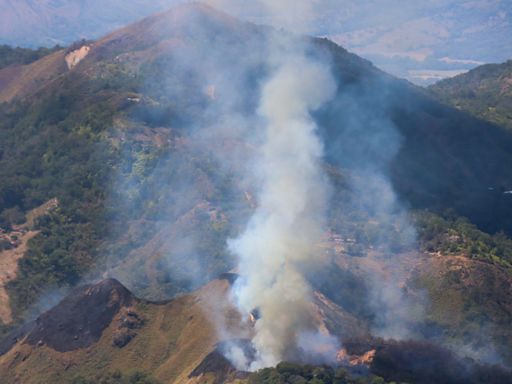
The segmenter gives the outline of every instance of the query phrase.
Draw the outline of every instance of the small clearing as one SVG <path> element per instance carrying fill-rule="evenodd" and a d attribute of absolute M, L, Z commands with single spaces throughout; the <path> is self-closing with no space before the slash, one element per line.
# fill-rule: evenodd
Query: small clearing
<path fill-rule="evenodd" d="M 13 281 L 16 277 L 18 268 L 18 261 L 24 256 L 28 249 L 28 242 L 40 232 L 34 229 L 35 223 L 37 219 L 47 214 L 58 207 L 59 203 L 58 199 L 54 198 L 44 204 L 28 212 L 26 216 L 26 221 L 23 225 L 15 226 L 9 231 L 0 228 L 0 239 L 3 243 L 7 243 L 9 246 L 4 248 L 0 247 L 0 322 L 7 324 L 13 322 L 9 296 L 6 288 L 9 282 Z"/>

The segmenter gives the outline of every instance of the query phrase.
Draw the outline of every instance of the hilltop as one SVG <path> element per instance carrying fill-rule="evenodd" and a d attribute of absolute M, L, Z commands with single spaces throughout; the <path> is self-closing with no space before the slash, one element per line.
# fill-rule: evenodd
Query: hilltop
<path fill-rule="evenodd" d="M 216 280 L 197 291 L 166 302 L 151 302 L 137 298 L 117 281 L 112 279 L 77 288 L 53 308 L 11 334 L 0 347 L 0 375 L 5 383 L 70 382 L 77 377 L 92 379 L 97 375 L 106 375 L 117 370 L 127 374 L 135 369 L 150 374 L 163 382 L 181 383 L 194 382 L 224 382 L 214 379 L 235 373 L 236 369 L 217 352 L 220 342 L 227 342 L 216 327 L 220 327 L 221 316 L 229 331 L 241 339 L 247 339 L 251 333 L 251 326 L 248 320 L 243 320 L 229 301 L 229 282 L 225 280 Z M 336 304 L 317 301 L 319 313 L 329 313 L 330 323 L 354 335 L 360 333 Z"/>
<path fill-rule="evenodd" d="M 5 383 L 40 383 L 44 382 L 87 383 L 102 380 L 117 383 L 127 376 L 144 383 L 264 383 L 272 377 L 281 377 L 284 382 L 292 382 L 292 376 L 311 379 L 315 377 L 322 383 L 352 383 L 358 377 L 361 383 L 387 382 L 376 374 L 389 380 L 405 380 L 420 383 L 479 383 L 485 379 L 487 383 L 499 383 L 510 379 L 511 373 L 500 368 L 477 364 L 468 360 L 462 360 L 454 353 L 429 343 L 388 341 L 370 338 L 343 310 L 320 294 L 315 301 L 318 318 L 331 333 L 348 341 L 340 353 L 337 367 L 317 366 L 304 366 L 294 363 L 281 363 L 274 369 L 265 369 L 252 374 L 239 371 L 223 356 L 224 347 L 229 341 L 252 348 L 247 340 L 252 332 L 249 319 L 242 319 L 229 301 L 229 281 L 216 279 L 196 292 L 165 302 L 150 302 L 137 298 L 116 280 L 111 279 L 77 288 L 54 307 L 12 333 L 0 346 L 0 375 Z M 228 330 L 237 339 L 225 339 Z M 227 328 L 219 332 L 221 318 Z"/>
<path fill-rule="evenodd" d="M 501 64 L 489 64 L 480 66 L 464 74 L 438 82 L 428 88 L 442 100 L 458 109 L 465 111 L 475 116 L 492 122 L 512 130 L 512 116 L 510 111 L 512 110 L 512 61 L 510 60 Z"/>

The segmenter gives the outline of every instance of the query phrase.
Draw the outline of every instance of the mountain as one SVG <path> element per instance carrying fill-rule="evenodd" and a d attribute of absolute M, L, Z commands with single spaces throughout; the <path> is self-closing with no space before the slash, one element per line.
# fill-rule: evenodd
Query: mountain
<path fill-rule="evenodd" d="M 358 103 L 369 110 L 380 104 L 384 93 L 388 93 L 387 104 L 383 107 L 405 140 L 393 162 L 391 172 L 397 191 L 415 206 L 442 209 L 453 208 L 487 230 L 512 230 L 508 214 L 510 205 L 506 195 L 488 191 L 506 191 L 511 189 L 511 176 L 508 172 L 510 136 L 494 126 L 471 118 L 453 109 L 447 108 L 425 94 L 422 90 L 387 76 L 369 63 L 325 40 L 315 40 L 318 48 L 334 56 L 336 72 L 340 80 L 367 93 Z M 128 28 L 117 31 L 92 44 L 92 50 L 76 70 L 69 72 L 64 61 L 65 51 L 56 52 L 28 66 L 6 68 L 0 72 L 0 100 L 7 101 L 28 96 L 41 97 L 36 91 L 47 88 L 49 93 L 64 84 L 71 89 L 79 85 L 70 83 L 95 80 L 97 86 L 112 87 L 108 82 L 125 81 L 122 88 L 135 90 L 142 81 L 147 91 L 162 92 L 154 89 L 157 85 L 151 83 L 159 75 L 166 76 L 159 64 L 172 49 L 197 51 L 203 32 L 188 31 L 186 23 L 198 17 L 205 18 L 206 27 L 225 33 L 225 44 L 246 39 L 258 49 L 256 38 L 250 36 L 255 27 L 207 10 L 202 6 L 191 6 L 149 18 Z M 328 139 L 332 144 L 326 151 L 330 153 L 354 152 L 357 147 L 347 148 L 341 147 L 338 123 L 347 117 L 335 115 L 341 108 L 332 108 L 328 111 L 330 122 L 323 121 Z M 202 90 L 195 89 L 196 95 L 186 95 L 192 97 L 203 97 Z M 145 63 L 153 66 L 154 73 L 141 73 L 149 68 Z M 137 107 L 142 110 L 148 109 L 148 103 L 142 103 Z M 159 105 L 150 108 L 164 110 L 170 106 Z M 166 25 L 168 18 L 173 18 L 178 23 Z M 352 156 L 366 156 L 362 150 Z M 185 9 L 201 9 L 197 13 Z M 231 49 L 244 49 L 235 45 Z M 340 97 L 337 103 L 344 103 Z M 191 60 L 201 60 L 192 56 Z M 384 91 L 372 92 L 380 88 Z"/>
<path fill-rule="evenodd" d="M 335 42 L 368 59 L 384 70 L 419 84 L 430 84 L 436 80 L 464 72 L 481 64 L 503 61 L 512 55 L 511 48 L 505 42 L 512 38 L 512 30 L 509 23 L 511 8 L 508 2 L 499 0 L 479 1 L 468 0 L 430 1 L 420 3 L 398 4 L 392 0 L 346 1 L 341 10 L 337 0 L 318 0 L 302 15 L 295 15 L 294 22 L 285 17 L 276 18 L 269 14 L 264 1 L 254 0 L 250 4 L 242 0 L 205 0 L 208 4 L 218 7 L 239 18 L 260 24 L 274 24 L 278 27 L 292 28 L 300 25 L 303 32 L 317 36 L 327 36 Z M 61 0 L 57 1 L 27 0 L 1 0 L 0 5 L 0 43 L 32 47 L 41 46 L 66 45 L 81 39 L 95 39 L 128 23 L 186 1 L 182 0 L 149 0 L 101 2 L 97 0 Z"/>
<path fill-rule="evenodd" d="M 512 60 L 501 64 L 489 64 L 477 67 L 465 74 L 454 77 L 454 78 L 441 81 L 429 87 L 440 99 L 457 108 L 465 111 L 473 115 L 510 129 L 512 128 L 512 116 L 510 111 L 512 110 Z"/>
<path fill-rule="evenodd" d="M 216 280 L 197 291 L 166 302 L 150 302 L 136 298 L 116 280 L 106 280 L 77 288 L 54 307 L 10 335 L 0 348 L 0 376 L 4 383 L 70 382 L 78 377 L 89 379 L 118 370 L 129 374 L 135 367 L 139 372 L 149 373 L 162 382 L 182 383 L 191 382 L 213 382 L 211 376 L 230 372 L 222 372 L 223 364 L 202 364 L 203 360 L 209 361 L 221 341 L 228 342 L 219 338 L 214 320 L 221 310 L 232 332 L 236 332 L 240 338 L 248 338 L 251 331 L 251 324 L 239 325 L 239 315 L 228 299 L 229 282 L 225 280 Z M 328 314 L 333 322 L 346 333 L 358 334 L 355 322 L 333 303 L 317 300 L 318 310 L 323 314 Z M 202 381 L 194 381 L 196 376 L 202 376 Z M 231 374 L 236 370 L 229 363 Z"/>
<path fill-rule="evenodd" d="M 393 77 L 327 39 L 300 37 L 241 21 L 204 5 L 192 4 L 154 15 L 93 41 L 85 41 L 47 55 L 32 63 L 0 68 L 0 226 L 10 240 L 20 225 L 36 231 L 6 287 L 14 323 L 3 325 L 6 334 L 40 311 L 39 323 L 29 323 L 7 354 L 0 358 L 8 378 L 12 369 L 29 383 L 28 371 L 54 375 L 82 375 L 91 380 L 91 371 L 128 370 L 139 363 L 144 371 L 162 379 L 187 377 L 214 349 L 215 339 L 203 317 L 196 329 L 192 317 L 201 316 L 193 303 L 199 292 L 217 292 L 219 283 L 201 288 L 237 265 L 225 242 L 240 233 L 254 209 L 254 187 L 247 183 L 246 158 L 258 155 L 248 137 L 260 128 L 255 116 L 261 83 L 271 69 L 264 59 L 269 35 L 302 40 L 310 56 L 330 63 L 337 87 L 336 97 L 315 114 L 327 154 L 322 166 L 332 186 L 325 241 L 317 249 L 330 255 L 332 263 L 323 276 L 311 276 L 312 284 L 335 312 L 329 325 L 335 334 L 361 329 L 362 340 L 367 329 L 387 329 L 389 338 L 409 327 L 416 338 L 489 362 L 511 362 L 510 303 L 512 252 L 511 239 L 512 133 L 444 104 L 423 89 Z M 103 289 L 87 287 L 100 294 L 98 318 L 88 322 L 99 328 L 81 327 L 77 336 L 71 309 L 86 306 L 81 291 L 46 313 L 61 292 L 83 282 L 110 277 L 120 280 L 138 299 L 110 279 L 106 289 L 115 291 L 114 307 L 104 306 Z M 116 315 L 133 306 L 138 317 L 147 319 L 147 336 L 136 335 L 123 349 L 112 346 L 113 334 L 120 331 Z M 402 298 L 415 302 L 427 295 L 427 315 L 419 319 L 403 318 Z M 54 200 L 53 208 L 30 223 L 25 214 Z M 392 277 L 394 288 L 374 298 L 379 282 Z M 65 345 L 81 347 L 75 351 L 58 351 L 61 335 Z M 191 344 L 175 339 L 180 331 L 190 335 Z M 63 332 L 54 320 L 63 309 Z M 166 315 L 167 307 L 184 303 L 180 309 Z M 51 360 L 64 369 L 52 371 L 47 363 Z M 190 351 L 191 355 L 179 355 L 173 364 L 173 353 Z M 133 335 L 119 335 L 121 345 Z M 30 343 L 18 342 L 25 334 Z M 153 303 L 174 298 L 170 303 Z M 398 302 L 396 309 L 385 307 Z M 217 354 L 210 359 L 222 362 Z"/>
<path fill-rule="evenodd" d="M 226 292 L 227 283 L 219 281 L 212 283 L 203 290 L 170 302 L 153 303 L 137 299 L 123 286 L 115 280 L 107 280 L 100 283 L 77 288 L 59 304 L 13 334 L 1 348 L 0 376 L 5 383 L 10 382 L 38 383 L 55 381 L 64 383 L 80 377 L 92 379 L 97 375 L 119 371 L 126 373 L 135 369 L 141 372 L 150 372 L 165 382 L 187 382 L 187 376 L 215 346 L 216 340 L 213 324 L 207 319 L 213 315 L 207 310 L 207 303 L 213 299 L 219 300 Z"/>
<path fill-rule="evenodd" d="M 53 1 L 43 0 L 1 0 L 0 5 L 0 43 L 18 46 L 52 46 L 58 44 L 68 44 L 81 39 L 95 38 L 103 34 L 120 27 L 143 16 L 156 12 L 172 5 L 173 1 L 155 1 L 139 0 L 127 2 L 123 1 L 111 1 L 107 3 L 95 0 L 68 1 L 64 0 Z"/>
<path fill-rule="evenodd" d="M 228 280 L 215 280 L 200 290 L 167 302 L 150 302 L 136 298 L 116 280 L 111 279 L 77 288 L 54 307 L 12 333 L 0 347 L 0 375 L 4 383 L 40 383 L 44 382 L 75 383 L 93 383 L 96 379 L 121 384 L 124 377 L 131 378 L 129 383 L 254 383 L 267 382 L 268 369 L 253 374 L 237 371 L 223 355 L 223 345 L 229 342 L 246 343 L 253 327 L 248 320 L 241 323 L 238 313 L 228 299 L 229 284 Z M 340 308 L 318 293 L 315 305 L 320 321 L 329 320 L 324 324 L 339 337 L 350 338 L 346 345 L 352 362 L 345 364 L 340 357 L 338 369 L 324 367 L 310 368 L 288 363 L 279 364 L 272 375 L 283 375 L 286 381 L 293 373 L 298 377 L 316 376 L 323 383 L 332 383 L 336 375 L 339 383 L 349 383 L 352 375 L 358 375 L 361 383 L 375 383 L 375 372 L 390 380 L 412 380 L 416 383 L 468 383 L 500 383 L 510 380 L 512 374 L 501 369 L 460 360 L 451 352 L 433 345 L 419 342 L 401 343 L 369 338 L 356 322 Z M 215 328 L 215 320 L 219 313 L 219 308 L 232 332 L 236 331 L 240 338 L 234 341 L 223 339 Z"/>

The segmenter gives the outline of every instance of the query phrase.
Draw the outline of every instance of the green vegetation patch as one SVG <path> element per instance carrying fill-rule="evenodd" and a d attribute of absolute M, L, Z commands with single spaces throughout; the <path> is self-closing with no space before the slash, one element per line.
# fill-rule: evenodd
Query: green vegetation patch
<path fill-rule="evenodd" d="M 508 268 L 512 267 L 512 240 L 503 233 L 492 235 L 484 232 L 480 230 L 467 219 L 451 214 L 447 214 L 444 218 L 438 215 L 426 211 L 416 212 L 414 218 L 419 237 L 419 240 L 423 250 L 429 252 L 439 252 L 450 255 L 463 255 L 475 260 L 484 261 L 499 266 Z"/>
<path fill-rule="evenodd" d="M 17 47 L 12 47 L 8 45 L 0 45 L 0 69 L 13 65 L 26 65 L 36 61 L 43 57 L 62 49 L 62 46 L 57 45 L 52 48 L 41 47 L 37 49 L 33 49 Z"/>
<path fill-rule="evenodd" d="M 160 384 L 160 382 L 153 378 L 149 375 L 143 372 L 123 373 L 119 371 L 115 371 L 110 373 L 98 375 L 91 379 L 84 378 L 83 376 L 79 376 L 73 379 L 69 384 Z"/>
<path fill-rule="evenodd" d="M 356 377 L 352 375 L 346 370 L 342 368 L 334 368 L 327 366 L 322 366 L 302 365 L 286 362 L 282 362 L 274 368 L 265 368 L 251 375 L 248 381 L 249 384 L 338 384 L 384 384 L 387 382 L 382 378 L 374 375 L 370 375 Z"/>

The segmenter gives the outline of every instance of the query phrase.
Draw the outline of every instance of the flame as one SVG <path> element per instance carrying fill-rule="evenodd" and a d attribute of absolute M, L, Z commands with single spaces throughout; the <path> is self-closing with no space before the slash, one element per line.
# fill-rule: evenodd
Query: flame
<path fill-rule="evenodd" d="M 367 352 L 362 355 L 349 355 L 346 349 L 343 348 L 338 351 L 337 356 L 337 360 L 338 362 L 352 366 L 358 366 L 363 365 L 369 367 L 373 361 L 377 350 L 374 349 Z"/>

